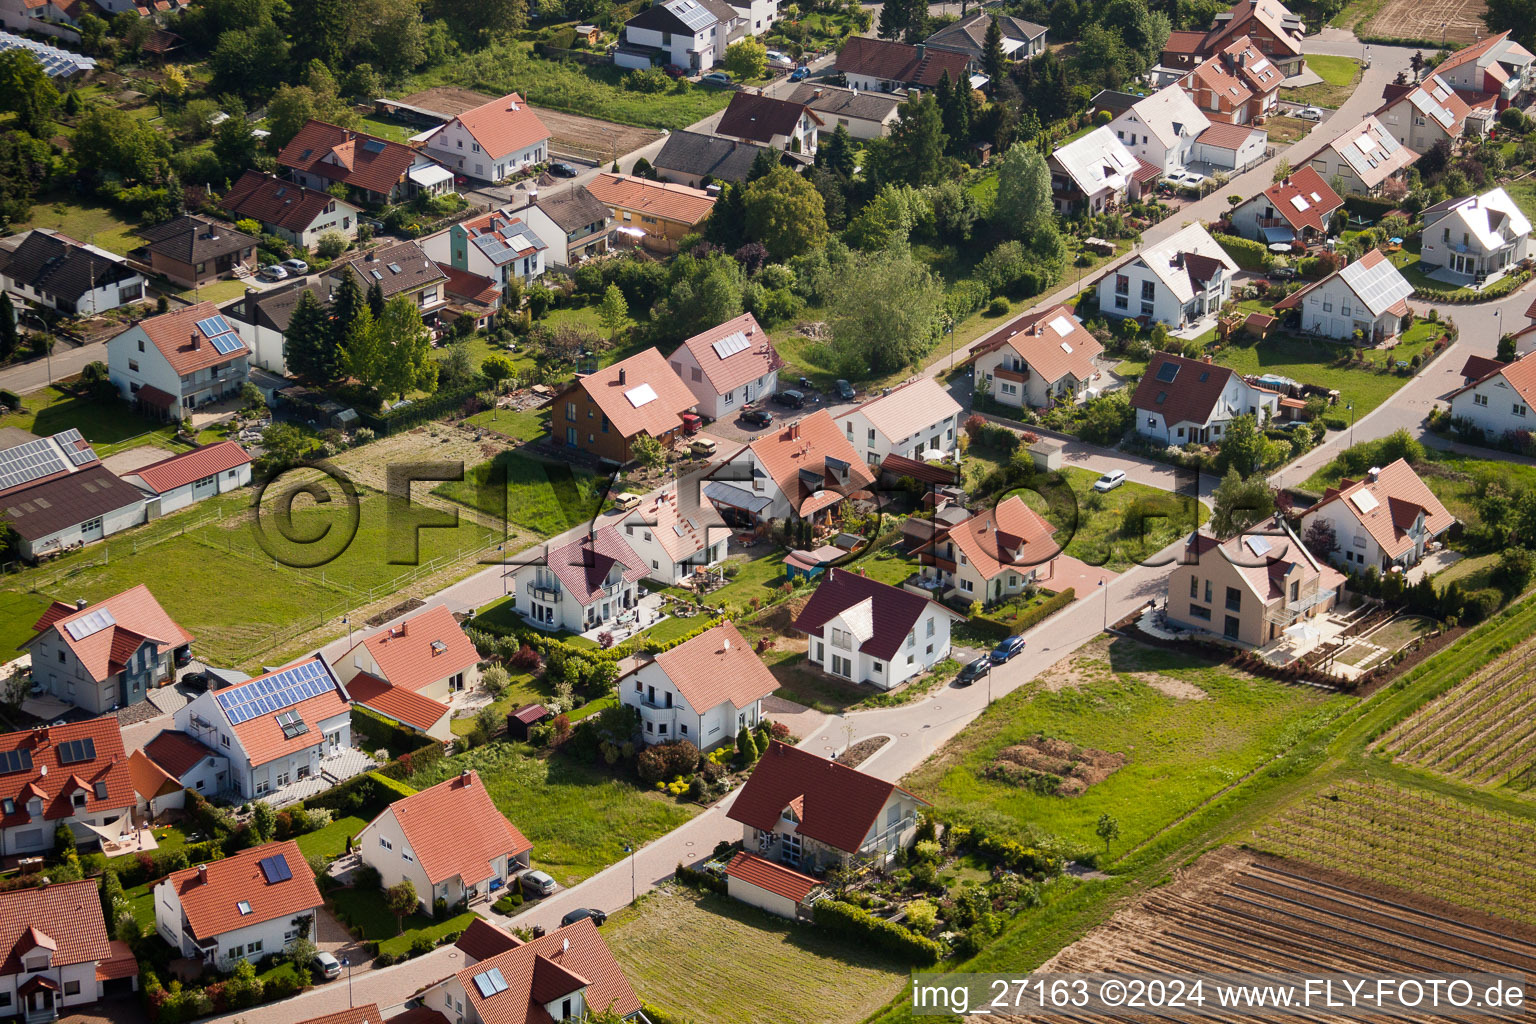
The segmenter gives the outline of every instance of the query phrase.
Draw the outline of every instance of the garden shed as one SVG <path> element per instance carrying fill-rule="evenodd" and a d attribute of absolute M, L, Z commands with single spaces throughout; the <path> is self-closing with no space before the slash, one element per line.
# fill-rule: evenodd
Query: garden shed
<path fill-rule="evenodd" d="M 507 718 L 507 730 L 509 738 L 517 740 L 527 741 L 532 727 L 550 718 L 550 712 L 544 705 L 535 703 L 523 706 L 510 713 Z"/>

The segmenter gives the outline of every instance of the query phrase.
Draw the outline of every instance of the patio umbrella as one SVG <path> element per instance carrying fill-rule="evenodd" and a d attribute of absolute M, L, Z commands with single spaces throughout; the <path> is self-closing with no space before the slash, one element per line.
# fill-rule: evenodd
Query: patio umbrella
<path fill-rule="evenodd" d="M 1297 642 L 1314 642 L 1320 638 L 1320 633 L 1307 622 L 1300 622 L 1287 628 L 1283 631 L 1286 636 Z"/>
<path fill-rule="evenodd" d="M 1286 253 L 1291 251 L 1293 247 L 1291 243 L 1278 242 L 1272 243 L 1268 246 L 1269 250 L 1278 253 Z"/>

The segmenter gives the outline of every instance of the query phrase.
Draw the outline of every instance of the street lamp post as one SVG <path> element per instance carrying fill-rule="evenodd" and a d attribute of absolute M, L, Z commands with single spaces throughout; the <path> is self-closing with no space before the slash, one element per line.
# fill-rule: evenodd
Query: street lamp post
<path fill-rule="evenodd" d="M 353 995 L 352 982 L 351 965 L 349 957 L 344 956 L 341 960 L 341 965 L 347 969 L 349 1001 L 349 1008 L 353 1007 Z"/>
<path fill-rule="evenodd" d="M 30 310 L 22 310 L 23 314 L 30 317 L 37 323 L 43 334 L 44 340 L 43 344 L 47 369 L 47 382 L 51 387 L 51 358 L 52 336 L 46 320 L 37 312 Z"/>
<path fill-rule="evenodd" d="M 1350 446 L 1353 447 L 1353 432 L 1355 419 L 1354 412 L 1354 408 L 1352 402 L 1346 404 L 1346 410 L 1351 412 L 1350 431 Z"/>
<path fill-rule="evenodd" d="M 631 903 L 633 903 L 637 897 L 637 888 L 635 858 L 637 850 L 631 843 L 624 844 L 624 851 L 630 856 L 632 872 L 632 892 Z"/>
<path fill-rule="evenodd" d="M 1109 590 L 1105 585 L 1105 581 L 1101 578 L 1098 582 L 1098 586 L 1104 597 L 1103 604 L 1103 630 L 1107 632 L 1107 621 L 1109 594 Z"/>
<path fill-rule="evenodd" d="M 349 650 L 352 645 L 353 630 L 350 621 L 349 615 L 344 615 L 343 622 L 348 628 L 349 644 Z"/>
<path fill-rule="evenodd" d="M 986 671 L 986 675 L 988 680 L 988 697 L 987 701 L 988 707 L 992 702 L 992 666 L 989 661 Z"/>

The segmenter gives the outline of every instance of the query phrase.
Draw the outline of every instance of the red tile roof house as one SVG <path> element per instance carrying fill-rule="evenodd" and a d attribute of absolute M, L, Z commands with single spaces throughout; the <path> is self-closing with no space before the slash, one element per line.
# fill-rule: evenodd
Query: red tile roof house
<path fill-rule="evenodd" d="M 646 567 L 645 577 L 666 585 L 679 583 L 705 567 L 716 565 L 726 557 L 731 531 L 713 505 L 700 501 L 697 490 L 672 488 L 655 492 L 621 519 L 624 537 Z"/>
<path fill-rule="evenodd" d="M 997 402 L 1018 407 L 1046 408 L 1068 395 L 1084 397 L 1099 373 L 1098 360 L 1104 348 L 1064 305 L 1058 306 L 1027 314 L 1001 327 L 972 350 L 971 360 L 976 391 L 991 395 Z"/>
<path fill-rule="evenodd" d="M 946 71 L 952 83 L 969 82 L 968 66 L 971 58 L 966 54 L 919 44 L 909 44 L 854 35 L 846 41 L 835 60 L 834 71 L 846 76 L 847 86 L 863 91 L 888 93 L 913 87 L 926 90 L 936 87 Z"/>
<path fill-rule="evenodd" d="M 543 561 L 531 561 L 511 571 L 519 612 L 532 626 L 549 631 L 585 632 L 604 624 L 623 625 L 637 608 L 640 595 L 635 584 L 648 573 L 646 563 L 615 527 L 607 526 L 562 546 L 548 550 Z"/>
<path fill-rule="evenodd" d="M 360 207 L 320 190 L 312 189 L 249 168 L 220 199 L 221 206 L 235 219 L 248 218 L 258 221 L 265 231 L 307 249 L 315 246 L 323 234 L 335 230 L 351 240 L 356 237 Z"/>
<path fill-rule="evenodd" d="M 317 120 L 310 120 L 278 155 L 277 162 L 296 183 L 324 192 L 334 184 L 342 184 L 360 201 L 375 205 L 411 197 L 420 192 L 439 194 L 453 190 L 453 174 L 422 152 L 407 146 Z"/>
<path fill-rule="evenodd" d="M 879 868 L 893 860 L 899 850 L 910 847 L 915 837 L 918 810 L 929 803 L 892 783 L 777 741 L 772 740 L 728 811 L 729 818 L 743 825 L 743 845 L 746 852 L 809 874 L 820 874 L 829 869 L 864 863 Z"/>
<path fill-rule="evenodd" d="M 1452 420 L 1462 421 L 1482 431 L 1487 439 L 1497 443 L 1509 432 L 1530 431 L 1536 418 L 1536 358 L 1529 353 L 1506 365 L 1485 357 L 1470 356 L 1462 371 L 1465 385 L 1448 395 Z M 1535 304 L 1530 312 L 1536 312 Z"/>
<path fill-rule="evenodd" d="M 466 1024 L 551 1024 L 558 1021 L 579 1020 L 598 1012 L 611 1011 L 625 1020 L 643 1020 L 640 1001 L 591 919 L 584 919 L 484 958 L 427 988 L 419 997 L 424 1007 Z"/>
<path fill-rule="evenodd" d="M 107 341 L 109 376 L 124 398 L 143 411 L 170 419 L 181 419 L 197 407 L 238 394 L 249 377 L 250 349 L 240 335 L 238 322 L 227 320 L 213 303 L 207 301 L 142 320 Z"/>
<path fill-rule="evenodd" d="M 1308 166 L 1294 170 L 1289 176 L 1234 207 L 1228 216 L 1235 234 L 1270 244 L 1282 242 L 1306 246 L 1319 242 L 1327 236 L 1329 219 L 1343 206 L 1343 201 L 1314 168 Z"/>
<path fill-rule="evenodd" d="M 18 550 L 22 558 L 33 561 L 83 546 L 146 521 L 144 494 L 106 469 L 78 430 L 72 429 L 0 450 L 0 463 L 17 470 L 8 486 L 0 488 L 0 508 L 18 539 Z"/>
<path fill-rule="evenodd" d="M 888 690 L 934 666 L 949 656 L 951 624 L 966 617 L 922 595 L 870 579 L 855 572 L 831 567 L 792 626 L 809 635 L 808 661 L 835 676 Z"/>
<path fill-rule="evenodd" d="M 501 814 L 492 801 L 478 773 L 470 770 L 391 804 L 358 833 L 358 848 L 364 862 L 378 870 L 386 887 L 410 880 L 426 913 L 431 913 L 436 899 L 442 898 L 451 909 L 464 901 L 468 906 L 487 901 L 530 866 L 531 842 Z"/>
<path fill-rule="evenodd" d="M 36 635 L 24 645 L 31 651 L 34 682 L 56 698 L 99 715 L 142 702 L 150 690 L 176 679 L 178 662 L 189 660 L 193 636 L 167 614 L 146 586 L 142 584 L 93 604 L 53 602 L 33 626 Z"/>
<path fill-rule="evenodd" d="M 171 729 L 164 729 L 144 746 L 143 753 L 158 767 L 176 780 L 184 788 L 209 796 L 227 791 L 228 785 L 229 758 L 186 733 Z"/>
<path fill-rule="evenodd" d="M 62 822 L 70 825 L 80 845 L 98 841 L 102 834 L 93 830 L 100 827 L 115 835 L 117 823 L 127 818 L 137 802 L 117 718 L 105 715 L 85 722 L 0 734 L 0 768 L 9 769 L 0 779 L 0 857 L 43 852 L 53 848 L 55 827 Z"/>
<path fill-rule="evenodd" d="M 669 357 L 670 366 L 693 394 L 700 414 L 710 420 L 730 419 L 753 402 L 777 392 L 778 370 L 783 364 L 771 339 L 751 313 L 745 313 L 685 340 Z"/>
<path fill-rule="evenodd" d="M 175 728 L 230 759 L 229 787 L 240 800 L 264 799 L 275 805 L 319 792 L 344 779 L 342 755 L 350 753 L 345 769 L 353 774 L 373 765 L 352 750 L 349 700 L 330 667 L 318 654 L 246 681 L 199 695 L 175 713 Z"/>
<path fill-rule="evenodd" d="M 90 879 L 0 893 L 0 947 L 6 951 L 4 964 L 0 966 L 0 1013 L 29 1021 L 55 1020 L 73 1008 L 92 1003 L 104 996 L 137 990 L 138 965 L 126 945 L 108 939 L 96 881 Z"/>
<path fill-rule="evenodd" d="M 248 453 L 235 441 L 225 440 L 173 456 L 125 474 L 123 478 L 153 497 L 151 518 L 155 518 L 211 497 L 249 485 L 251 481 L 252 461 Z"/>
<path fill-rule="evenodd" d="M 732 622 L 727 621 L 639 666 L 622 677 L 617 684 L 621 702 L 638 710 L 646 743 L 662 743 L 683 739 L 706 751 L 734 740 L 741 727 L 755 728 L 762 719 L 762 699 L 772 694 L 779 684 Z"/>
<path fill-rule="evenodd" d="M 524 285 L 530 285 L 544 274 L 547 245 L 521 213 L 492 212 L 460 222 L 421 240 L 420 246 L 438 265 L 491 278 L 505 292 L 514 277 Z"/>
<path fill-rule="evenodd" d="M 580 377 L 554 398 L 550 429 L 555 442 L 590 453 L 605 461 L 621 465 L 632 461 L 631 442 L 644 433 L 669 448 L 683 437 L 683 414 L 695 411 L 698 401 L 657 349 L 649 348 L 616 363 Z"/>
<path fill-rule="evenodd" d="M 945 596 L 958 595 L 963 601 L 990 604 L 1018 595 L 1031 585 L 1048 585 L 1054 574 L 1054 559 L 1062 552 L 1054 537 L 1057 528 L 1024 503 L 1016 494 L 995 507 L 938 532 L 918 551 L 923 576 L 946 584 Z"/>
<path fill-rule="evenodd" d="M 518 94 L 514 92 L 462 112 L 425 137 L 421 144 L 424 152 L 460 174 L 484 182 L 498 182 L 548 159 L 550 133 L 531 106 Z"/>
<path fill-rule="evenodd" d="M 957 432 L 965 412 L 945 387 L 933 378 L 922 375 L 915 381 L 898 387 L 837 416 L 837 421 L 849 442 L 860 452 L 868 466 L 878 466 L 891 454 L 920 460 L 927 451 L 947 455 L 957 449 Z"/>
<path fill-rule="evenodd" d="M 1330 559 L 1356 573 L 1372 566 L 1384 574 L 1395 566 L 1405 569 L 1418 563 L 1429 548 L 1456 520 L 1405 460 L 1400 459 L 1382 468 L 1372 467 L 1362 480 L 1341 480 L 1338 487 L 1329 487 L 1321 500 L 1302 513 L 1302 536 L 1317 522 L 1326 521 L 1333 529 L 1337 546 Z"/>
<path fill-rule="evenodd" d="M 1168 353 L 1155 353 L 1130 400 L 1136 415 L 1135 429 L 1142 435 L 1171 446 L 1218 443 L 1227 427 L 1239 416 L 1252 415 L 1260 425 L 1278 413 L 1280 393 L 1251 385 L 1230 369 Z"/>
<path fill-rule="evenodd" d="M 1435 68 L 1434 73 L 1457 91 L 1466 94 L 1469 101 L 1486 96 L 1493 96 L 1499 109 L 1518 101 L 1522 93 L 1528 90 L 1532 82 L 1531 69 L 1536 57 L 1510 37 L 1511 32 L 1505 31 L 1457 51 Z"/>
<path fill-rule="evenodd" d="M 130 775 L 137 798 L 135 812 L 142 819 L 155 820 L 169 810 L 179 810 L 185 807 L 185 789 L 177 780 L 152 760 L 141 750 L 134 750 L 128 756 Z"/>
<path fill-rule="evenodd" d="M 336 663 L 335 672 L 355 702 L 433 738 L 445 741 L 451 739 L 450 719 L 453 696 L 477 687 L 480 676 L 480 655 L 446 606 L 438 604 L 389 628 L 361 640 Z"/>
<path fill-rule="evenodd" d="M 221 970 L 229 970 L 240 960 L 256 961 L 283 950 L 299 935 L 315 936 L 315 915 L 323 903 L 314 876 L 296 842 L 291 840 L 251 848 L 226 858 L 174 872 L 153 886 L 156 932 L 181 956 L 198 960 Z"/>
<path fill-rule="evenodd" d="M 875 476 L 826 409 L 820 409 L 810 415 L 762 436 L 736 453 L 713 472 L 704 493 L 727 516 L 749 514 L 761 525 L 772 519 L 827 520 L 830 508 L 873 485 Z M 737 513 L 725 513 L 724 508 L 736 509 Z"/>

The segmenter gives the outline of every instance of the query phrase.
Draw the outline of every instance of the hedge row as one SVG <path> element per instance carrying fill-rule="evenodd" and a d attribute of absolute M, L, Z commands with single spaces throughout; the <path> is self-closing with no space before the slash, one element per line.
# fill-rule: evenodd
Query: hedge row
<path fill-rule="evenodd" d="M 381 748 L 387 749 L 392 759 L 408 752 L 414 752 L 431 740 L 427 737 L 361 705 L 353 705 L 351 712 L 351 726 L 354 733 L 359 733 L 368 742 L 370 750 Z M 354 745 L 361 747 L 361 743 L 354 741 Z"/>
<path fill-rule="evenodd" d="M 709 872 L 695 869 L 679 863 L 676 868 L 676 877 L 681 881 L 696 888 L 700 888 L 723 895 L 728 895 L 728 881 L 723 877 L 717 876 Z"/>
<path fill-rule="evenodd" d="M 402 763 L 397 760 L 381 769 L 354 777 L 305 802 L 309 807 L 324 807 L 334 812 L 371 818 L 397 799 L 414 794 L 416 790 L 394 777 L 402 773 L 402 769 L 395 767 Z M 434 744 L 437 748 L 440 756 L 441 744 Z"/>
<path fill-rule="evenodd" d="M 1025 609 L 1015 616 L 1003 619 L 989 617 L 984 614 L 971 620 L 981 631 L 993 634 L 1001 638 L 1028 630 L 1071 603 L 1076 599 L 1075 590 L 1070 587 L 1052 595 L 1040 604 Z"/>
<path fill-rule="evenodd" d="M 1264 270 L 1265 261 L 1269 254 L 1267 249 L 1262 243 L 1232 235 L 1219 233 L 1212 236 L 1242 270 L 1259 272 Z"/>
<path fill-rule="evenodd" d="M 428 420 L 441 418 L 445 414 L 459 409 L 472 397 L 485 387 L 485 380 L 478 379 L 469 385 L 452 390 L 439 392 L 427 398 L 394 409 L 386 413 L 374 413 L 358 410 L 359 423 L 374 430 L 378 436 L 382 437 L 394 432 L 412 427 Z"/>
<path fill-rule="evenodd" d="M 913 964 L 926 965 L 938 962 L 944 956 L 945 948 L 934 940 L 918 935 L 899 925 L 872 915 L 862 909 L 841 901 L 827 899 L 814 903 L 814 919 L 817 926 L 860 943 L 865 943 Z"/>

